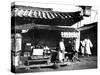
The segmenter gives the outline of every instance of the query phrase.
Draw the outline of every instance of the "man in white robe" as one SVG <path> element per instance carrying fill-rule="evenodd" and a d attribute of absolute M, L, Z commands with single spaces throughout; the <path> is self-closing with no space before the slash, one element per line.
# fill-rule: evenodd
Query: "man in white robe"
<path fill-rule="evenodd" d="M 81 41 L 81 51 L 83 57 L 85 53 L 85 41 Z"/>
<path fill-rule="evenodd" d="M 92 54 L 90 48 L 94 47 L 93 46 L 93 45 L 89 38 L 84 40 L 85 44 L 85 47 L 86 53 L 88 56 Z"/>
<path fill-rule="evenodd" d="M 65 50 L 64 39 L 62 39 L 59 43 L 60 48 L 59 55 L 59 59 L 62 63 L 64 61 L 65 55 L 64 54 Z"/>

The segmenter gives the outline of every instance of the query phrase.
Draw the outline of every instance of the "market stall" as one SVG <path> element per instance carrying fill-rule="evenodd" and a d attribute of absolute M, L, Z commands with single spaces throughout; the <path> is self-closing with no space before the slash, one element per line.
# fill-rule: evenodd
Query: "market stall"
<path fill-rule="evenodd" d="M 16 66 L 15 62 L 13 65 L 18 67 L 19 68 L 25 67 L 28 68 L 33 67 L 50 66 L 54 64 L 54 63 L 59 61 L 59 53 L 58 55 L 59 49 L 59 41 L 62 39 L 64 39 L 65 46 L 67 47 L 69 41 L 67 40 L 71 39 L 75 39 L 75 45 L 74 43 L 75 50 L 78 50 L 79 41 L 80 37 L 80 33 L 77 29 L 70 27 L 71 25 L 76 23 L 80 21 L 82 18 L 79 11 L 75 12 L 72 12 L 68 13 L 62 12 L 52 11 L 52 9 L 48 8 L 49 9 L 41 8 L 30 7 L 22 6 L 12 6 L 12 18 L 11 16 L 12 23 L 12 35 L 15 35 L 12 38 L 12 40 L 16 40 L 11 42 L 14 43 L 15 43 L 15 48 L 11 50 L 17 55 L 15 56 L 14 56 L 12 55 L 14 58 L 17 58 L 16 56 L 18 56 L 19 56 L 18 61 Z M 66 62 L 62 63 L 58 63 L 61 65 L 65 64 Z M 68 49 L 66 47 L 66 53 Z M 12 60 L 14 61 L 16 59 Z"/>

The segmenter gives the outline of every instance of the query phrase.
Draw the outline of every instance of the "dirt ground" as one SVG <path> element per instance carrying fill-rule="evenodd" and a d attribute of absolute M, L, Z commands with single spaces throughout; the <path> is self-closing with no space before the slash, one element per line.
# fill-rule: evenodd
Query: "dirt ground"
<path fill-rule="evenodd" d="M 85 57 L 80 56 L 79 59 L 80 59 L 80 63 L 79 61 L 75 61 L 73 62 L 69 61 L 67 65 L 61 66 L 57 67 L 59 68 L 54 68 L 54 66 L 48 67 L 46 67 L 42 68 L 44 67 L 40 68 L 34 68 L 28 71 L 29 70 L 21 69 L 16 71 L 16 72 L 21 73 L 25 72 L 23 73 L 28 72 L 41 72 L 54 71 L 60 71 L 71 70 L 75 70 L 88 69 L 96 69 L 97 67 L 97 57 L 95 56 L 89 56 L 91 57 L 83 56 Z"/>

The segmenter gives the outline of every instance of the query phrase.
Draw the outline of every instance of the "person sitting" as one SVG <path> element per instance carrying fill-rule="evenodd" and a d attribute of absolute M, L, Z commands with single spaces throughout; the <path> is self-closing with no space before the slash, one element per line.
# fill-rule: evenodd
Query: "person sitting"
<path fill-rule="evenodd" d="M 70 40 L 66 47 L 66 51 L 69 52 L 64 56 L 67 57 L 67 61 L 69 61 L 69 60 L 73 62 L 75 60 L 80 61 L 78 57 L 78 53 L 75 49 L 75 47 L 72 43 Z"/>

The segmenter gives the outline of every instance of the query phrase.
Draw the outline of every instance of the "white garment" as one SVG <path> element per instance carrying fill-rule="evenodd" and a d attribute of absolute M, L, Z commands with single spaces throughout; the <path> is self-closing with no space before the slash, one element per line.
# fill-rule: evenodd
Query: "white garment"
<path fill-rule="evenodd" d="M 59 52 L 59 61 L 63 62 L 63 52 L 62 54 L 60 50 Z"/>
<path fill-rule="evenodd" d="M 82 44 L 81 49 L 82 54 L 86 53 L 85 52 L 85 41 L 81 41 L 81 46 Z"/>
<path fill-rule="evenodd" d="M 83 55 L 85 52 L 84 46 L 83 48 L 81 45 L 81 51 Z"/>
<path fill-rule="evenodd" d="M 63 41 L 62 40 L 59 44 L 60 46 L 60 50 L 62 51 L 59 51 L 59 59 L 62 63 L 63 62 L 64 56 L 65 46 Z"/>
<path fill-rule="evenodd" d="M 93 46 L 90 40 L 88 39 L 83 40 L 85 41 L 85 46 L 86 52 L 87 54 L 91 54 L 91 52 L 90 48 L 93 47 Z"/>
<path fill-rule="evenodd" d="M 60 47 L 61 50 L 65 50 L 65 46 L 63 41 L 62 41 L 59 43 Z"/>

